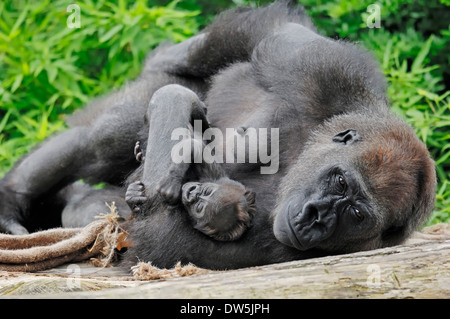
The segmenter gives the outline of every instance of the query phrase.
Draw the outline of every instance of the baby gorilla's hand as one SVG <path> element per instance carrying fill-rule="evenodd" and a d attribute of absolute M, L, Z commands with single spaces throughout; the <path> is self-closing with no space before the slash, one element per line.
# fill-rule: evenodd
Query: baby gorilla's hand
<path fill-rule="evenodd" d="M 148 199 L 145 193 L 145 187 L 143 183 L 139 181 L 136 181 L 128 186 L 125 196 L 125 199 L 127 203 L 132 210 L 134 214 L 142 212 L 141 211 L 141 207 Z"/>
<path fill-rule="evenodd" d="M 157 190 L 161 195 L 163 197 L 164 201 L 172 205 L 176 204 L 179 202 L 180 198 L 182 183 L 181 184 L 181 179 L 176 177 L 169 174 L 169 175 L 165 177 L 161 180 L 157 186 Z"/>

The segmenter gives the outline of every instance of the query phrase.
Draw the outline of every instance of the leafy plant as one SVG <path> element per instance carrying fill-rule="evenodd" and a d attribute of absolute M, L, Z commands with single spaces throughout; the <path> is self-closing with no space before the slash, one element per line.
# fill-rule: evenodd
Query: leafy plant
<path fill-rule="evenodd" d="M 0 177 L 12 166 L 15 161 L 37 143 L 54 133 L 65 129 L 64 117 L 89 102 L 92 97 L 108 92 L 138 75 L 146 54 L 158 44 L 168 39 L 177 42 L 192 36 L 216 14 L 227 7 L 239 4 L 254 6 L 271 2 L 270 0 L 235 0 L 231 1 L 185 0 L 168 2 L 164 0 L 105 0 L 76 2 L 79 6 L 81 28 L 68 28 L 72 12 L 67 8 L 74 2 L 67 0 L 44 1 L 21 0 L 0 2 Z M 427 145 L 435 161 L 439 181 L 436 206 L 431 222 L 450 221 L 450 2 L 446 0 L 378 0 L 382 28 L 367 28 L 368 6 L 375 3 L 371 0 L 301 0 L 320 31 L 330 37 L 358 41 L 376 56 L 389 82 L 388 92 L 393 110 L 413 126 L 417 134 Z"/>
<path fill-rule="evenodd" d="M 71 2 L 66 0 L 45 1 L 19 0 L 0 2 L 0 176 L 4 174 L 20 156 L 28 152 L 31 147 L 48 136 L 65 128 L 63 122 L 65 115 L 84 105 L 93 97 L 109 91 L 138 75 L 146 54 L 154 47 L 167 39 L 177 42 L 187 39 L 198 31 L 199 25 L 198 19 L 199 11 L 181 9 L 177 0 L 165 6 L 149 7 L 144 0 L 133 2 L 121 0 L 113 1 L 108 0 L 78 2 L 81 28 L 69 28 L 73 12 L 69 10 Z"/>

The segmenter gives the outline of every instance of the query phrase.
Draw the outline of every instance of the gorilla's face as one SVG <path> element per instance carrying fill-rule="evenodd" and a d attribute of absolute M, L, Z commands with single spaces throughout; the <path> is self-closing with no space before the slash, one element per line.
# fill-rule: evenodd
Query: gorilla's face
<path fill-rule="evenodd" d="M 207 215 L 211 216 L 219 214 L 224 215 L 231 215 L 225 213 L 226 209 L 231 210 L 239 211 L 241 208 L 246 209 L 246 197 L 245 199 L 246 190 L 243 185 L 227 178 L 223 178 L 215 182 L 207 182 L 203 183 L 197 182 L 189 182 L 183 185 L 182 190 L 182 202 L 184 206 L 192 216 L 201 217 Z"/>
<path fill-rule="evenodd" d="M 250 226 L 255 210 L 255 193 L 247 190 L 242 184 L 225 177 L 213 182 L 189 182 L 183 185 L 182 190 L 182 203 L 192 218 L 193 226 L 195 228 L 219 241 L 230 241 L 235 240 L 242 236 Z"/>
<path fill-rule="evenodd" d="M 301 250 L 305 250 L 316 247 L 328 250 L 344 250 L 355 240 L 367 243 L 371 237 L 378 235 L 379 222 L 373 212 L 374 206 L 367 194 L 364 186 L 361 182 L 361 177 L 345 165 L 340 164 L 322 169 L 313 180 L 309 179 L 307 185 L 288 196 L 280 207 L 274 221 L 274 232 L 278 240 L 285 244 Z"/>
<path fill-rule="evenodd" d="M 277 205 L 272 216 L 274 233 L 278 241 L 301 250 L 317 248 L 330 252 L 348 252 L 372 249 L 399 244 L 429 216 L 433 206 L 436 181 L 433 162 L 429 157 L 426 147 L 415 135 L 410 127 L 396 120 L 372 119 L 370 123 L 354 115 L 344 115 L 321 127 L 308 143 L 298 160 L 291 168 L 281 183 Z"/>

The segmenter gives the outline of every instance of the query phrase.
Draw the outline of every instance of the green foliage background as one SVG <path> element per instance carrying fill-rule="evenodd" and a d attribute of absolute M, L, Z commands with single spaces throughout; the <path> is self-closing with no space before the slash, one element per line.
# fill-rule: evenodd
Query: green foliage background
<path fill-rule="evenodd" d="M 66 115 L 86 104 L 91 98 L 110 91 L 137 76 L 147 52 L 166 39 L 177 42 L 188 39 L 223 9 L 240 4 L 254 6 L 271 2 L 246 0 L 219 1 L 197 0 L 164 1 L 86 0 L 82 1 L 62 0 L 7 0 L 0 3 L 0 176 L 6 173 L 16 160 L 48 136 L 65 129 L 64 119 Z M 427 144 L 436 164 L 439 181 L 436 208 L 429 224 L 450 219 L 450 0 L 445 0 L 341 0 L 301 0 L 321 32 L 327 36 L 355 41 L 366 47 L 377 57 L 389 83 L 389 93 L 394 111 L 414 127 L 419 137 Z M 74 3 L 79 5 L 81 13 L 81 28 L 69 29 L 66 24 L 73 11 L 67 12 L 67 7 Z M 372 12 L 368 11 L 368 6 L 375 3 L 380 6 L 381 28 L 367 28 L 367 20 Z"/>

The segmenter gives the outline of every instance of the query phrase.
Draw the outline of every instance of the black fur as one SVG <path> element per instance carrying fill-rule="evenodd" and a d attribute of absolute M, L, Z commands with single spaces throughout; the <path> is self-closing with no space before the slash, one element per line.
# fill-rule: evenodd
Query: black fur
<path fill-rule="evenodd" d="M 80 125 L 49 140 L 14 167 L 0 183 L 0 225 L 1 230 L 17 233 L 26 231 L 20 224 L 31 216 L 30 203 L 44 194 L 82 178 L 119 184 L 139 165 L 133 155 L 134 141 L 147 141 L 151 121 L 168 121 L 172 115 L 163 111 L 154 113 L 146 124 L 143 115 L 154 106 L 150 102 L 155 91 L 168 84 L 179 84 L 191 89 L 206 103 L 210 123 L 224 132 L 226 128 L 279 128 L 280 138 L 279 171 L 272 175 L 260 175 L 260 163 L 222 164 L 228 176 L 257 192 L 255 225 L 237 241 L 224 243 L 215 241 L 191 227 L 186 214 L 156 207 L 130 226 L 137 245 L 128 252 L 127 262 L 152 261 L 156 266 L 171 267 L 179 260 L 211 268 L 234 268 L 309 257 L 325 254 L 371 249 L 400 243 L 429 216 L 433 206 L 436 181 L 433 163 L 425 147 L 410 127 L 390 113 L 383 75 L 369 53 L 350 43 L 328 39 L 319 35 L 301 9 L 284 0 L 263 8 L 233 10 L 222 15 L 204 32 L 181 44 L 163 46 L 150 55 L 140 77 L 120 91 L 94 102 L 73 121 Z M 169 163 L 168 154 L 159 154 L 160 158 L 149 170 L 149 178 L 162 169 L 157 163 Z M 158 132 L 163 144 L 170 139 L 170 132 Z M 178 101 L 187 102 L 185 95 Z M 173 99 L 178 99 L 175 89 Z M 345 143 L 339 142 L 344 135 Z"/>

